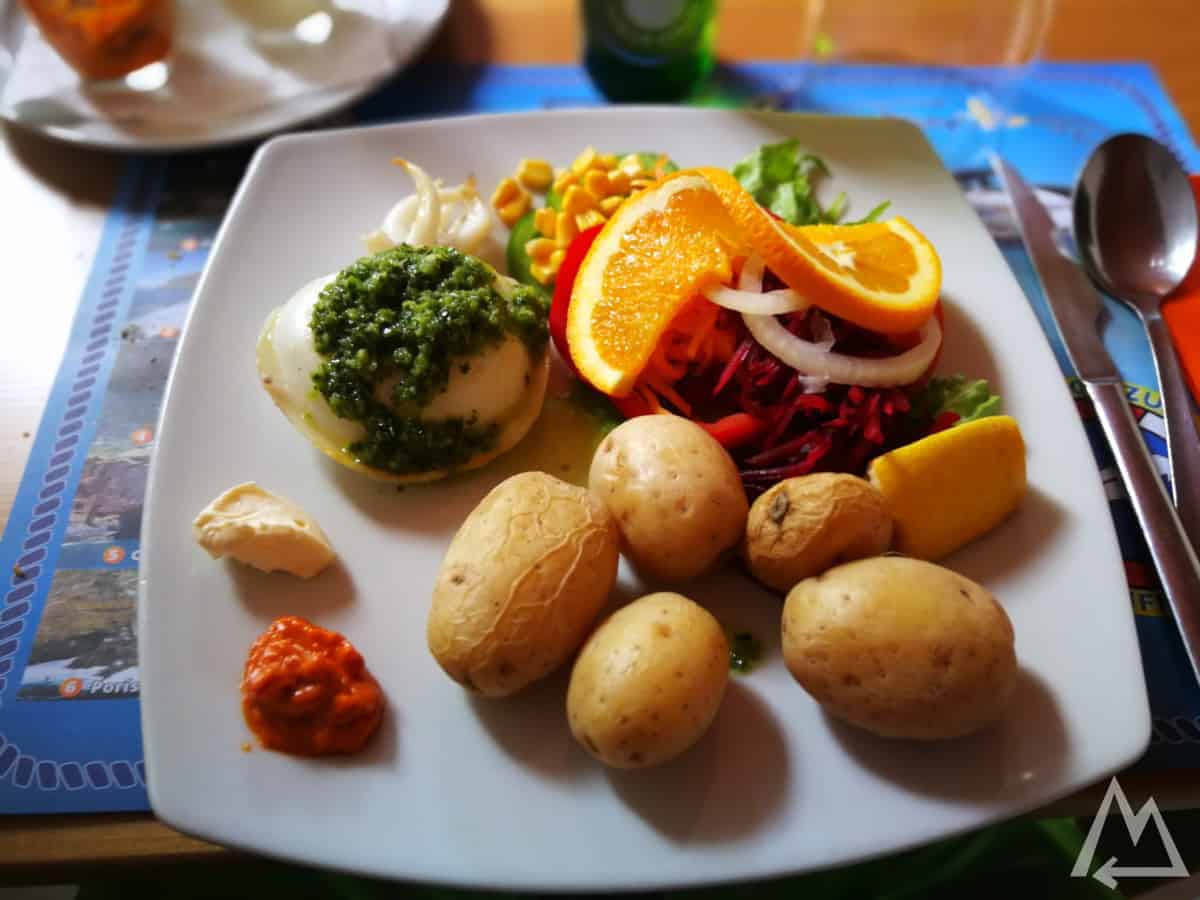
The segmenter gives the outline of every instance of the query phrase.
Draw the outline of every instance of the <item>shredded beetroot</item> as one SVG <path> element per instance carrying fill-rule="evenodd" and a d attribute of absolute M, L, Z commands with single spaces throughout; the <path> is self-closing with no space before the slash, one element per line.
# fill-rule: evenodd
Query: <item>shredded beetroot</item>
<path fill-rule="evenodd" d="M 733 355 L 720 371 L 698 372 L 684 378 L 676 387 L 704 420 L 742 411 L 768 424 L 763 436 L 732 451 L 749 494 L 755 496 L 782 479 L 824 470 L 862 475 L 870 459 L 911 439 L 905 414 L 911 409 L 906 388 L 869 388 L 831 384 L 821 393 L 806 393 L 799 373 L 774 357 L 749 336 L 739 322 L 739 342 Z M 839 349 L 867 356 L 897 352 L 879 336 L 825 313 L 833 327 Z M 780 318 L 786 328 L 804 339 L 812 339 L 807 311 Z"/>
<path fill-rule="evenodd" d="M 947 429 L 957 423 L 961 417 L 959 414 L 951 410 L 946 410 L 937 416 L 930 427 L 929 433 L 936 433 Z"/>

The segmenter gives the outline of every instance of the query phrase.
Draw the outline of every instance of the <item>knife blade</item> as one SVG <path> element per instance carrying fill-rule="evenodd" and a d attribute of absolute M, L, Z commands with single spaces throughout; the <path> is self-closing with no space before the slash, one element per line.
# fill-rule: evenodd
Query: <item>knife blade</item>
<path fill-rule="evenodd" d="M 1054 238 L 1054 223 L 1030 187 L 1010 165 L 994 154 L 991 163 L 1010 199 L 1022 238 L 1031 258 L 1048 305 L 1071 362 L 1089 394 L 1140 523 L 1196 678 L 1200 682 L 1200 563 L 1130 411 L 1120 373 L 1103 344 L 1098 325 L 1104 302 L 1082 270 L 1060 252 Z"/>
<path fill-rule="evenodd" d="M 1022 238 L 1032 260 L 1073 367 L 1083 381 L 1121 381 L 1120 374 L 1103 344 L 1099 330 L 1099 321 L 1104 309 L 1101 297 L 1083 271 L 1061 253 L 1054 237 L 1055 225 L 1033 190 L 1011 166 L 995 155 L 993 166 L 1012 203 Z"/>

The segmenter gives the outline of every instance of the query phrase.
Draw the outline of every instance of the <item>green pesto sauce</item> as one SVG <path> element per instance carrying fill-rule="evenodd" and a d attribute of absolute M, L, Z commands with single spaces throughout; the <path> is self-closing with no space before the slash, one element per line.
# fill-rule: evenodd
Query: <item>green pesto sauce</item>
<path fill-rule="evenodd" d="M 747 673 L 761 660 L 762 652 L 762 645 L 750 632 L 738 632 L 731 637 L 730 644 L 730 668 L 737 673 Z"/>
<path fill-rule="evenodd" d="M 398 474 L 455 468 L 494 446 L 500 427 L 473 419 L 420 420 L 417 413 L 447 386 L 454 358 L 475 355 L 502 342 L 508 333 L 521 338 L 536 361 L 545 352 L 548 338 L 548 299 L 531 288 L 518 285 L 507 299 L 494 288 L 495 272 L 482 261 L 451 248 L 399 246 L 359 260 L 342 271 L 322 291 L 310 319 L 315 349 L 325 360 L 313 374 L 313 384 L 338 416 L 363 423 L 367 436 L 345 448 L 364 464 Z M 393 380 L 390 406 L 376 398 L 378 385 Z"/>

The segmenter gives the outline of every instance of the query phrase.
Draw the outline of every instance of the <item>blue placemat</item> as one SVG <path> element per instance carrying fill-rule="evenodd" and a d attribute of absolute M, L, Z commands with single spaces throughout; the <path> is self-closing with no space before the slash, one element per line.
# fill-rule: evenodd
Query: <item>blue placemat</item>
<path fill-rule="evenodd" d="M 196 281 L 248 156 L 246 151 L 131 160 L 119 187 L 0 550 L 0 813 L 137 810 L 147 808 L 138 715 L 138 672 L 134 622 L 141 505 L 161 394 Z M 721 67 L 699 103 L 906 117 L 921 125 L 984 217 L 1051 335 L 1054 331 L 1031 269 L 986 166 L 986 152 L 995 148 L 1046 190 L 1044 197 L 1065 225 L 1066 191 L 1091 147 L 1115 131 L 1141 131 L 1166 142 L 1192 171 L 1200 171 L 1200 153 L 1150 68 L 1134 64 L 1044 64 L 1026 71 L 770 63 Z M 1154 740 L 1141 767 L 1200 767 L 1200 697 L 1104 442 L 1080 403 L 1112 503 L 1127 567 L 1154 715 Z M 589 105 L 603 102 L 578 67 L 470 67 L 425 65 L 409 71 L 342 117 L 341 124 L 474 112 Z M 1148 443 L 1160 460 L 1165 452 L 1160 405 L 1150 357 L 1134 316 L 1112 304 L 1106 340 L 1130 385 L 1129 392 Z M 1056 337 L 1051 338 L 1065 375 L 1070 369 Z"/>

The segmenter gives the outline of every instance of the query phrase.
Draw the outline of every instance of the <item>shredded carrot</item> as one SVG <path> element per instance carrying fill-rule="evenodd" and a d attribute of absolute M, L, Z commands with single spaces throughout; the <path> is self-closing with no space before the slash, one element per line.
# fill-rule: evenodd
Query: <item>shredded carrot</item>
<path fill-rule="evenodd" d="M 645 387 L 655 394 L 668 400 L 685 416 L 691 416 L 691 405 L 680 396 L 669 383 L 659 381 L 652 375 L 645 379 Z M 655 404 L 660 410 L 662 404 Z"/>
<path fill-rule="evenodd" d="M 663 411 L 657 396 L 646 384 L 640 382 L 635 388 L 635 392 L 645 401 L 647 405 L 653 412 L 658 413 Z"/>
<path fill-rule="evenodd" d="M 700 370 L 715 364 L 724 364 L 736 350 L 737 338 L 732 319 L 720 307 L 698 296 L 680 311 L 656 347 L 635 390 L 655 412 L 663 412 L 662 399 L 667 400 L 685 415 L 690 415 L 691 406 L 675 391 L 673 385 L 692 371 Z"/>

